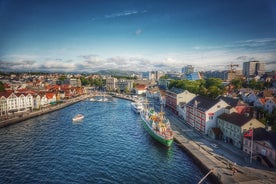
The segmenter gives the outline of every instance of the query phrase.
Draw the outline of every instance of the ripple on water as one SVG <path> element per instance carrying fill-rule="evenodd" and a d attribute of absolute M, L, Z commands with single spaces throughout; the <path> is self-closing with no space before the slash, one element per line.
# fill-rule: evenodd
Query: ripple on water
<path fill-rule="evenodd" d="M 130 102 L 118 99 L 110 103 L 102 103 L 85 101 L 73 105 L 55 112 L 28 120 L 11 126 L 0 129 L 0 183 L 58 183 L 62 184 L 67 183 L 197 183 L 203 175 L 186 154 L 178 147 L 174 145 L 170 148 L 166 148 L 154 140 L 150 136 L 143 128 L 140 117 L 130 110 Z M 81 121 L 76 123 L 72 122 L 72 117 L 80 112 L 86 117 Z"/>

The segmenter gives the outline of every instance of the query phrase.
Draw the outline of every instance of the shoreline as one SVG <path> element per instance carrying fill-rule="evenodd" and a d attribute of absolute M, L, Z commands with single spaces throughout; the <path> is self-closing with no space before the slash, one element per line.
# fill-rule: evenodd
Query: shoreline
<path fill-rule="evenodd" d="M 188 155 L 203 172 L 205 174 L 209 173 L 208 177 L 212 182 L 217 183 L 252 183 L 258 183 L 264 180 L 268 183 L 275 183 L 276 179 L 275 173 L 262 170 L 259 170 L 248 167 L 243 167 L 238 165 L 234 165 L 237 172 L 233 176 L 233 170 L 226 158 L 221 157 L 212 153 L 200 146 L 196 143 L 185 136 L 176 126 L 177 122 L 170 120 L 174 130 L 173 132 L 174 136 L 174 142 Z M 0 122 L 0 128 L 8 126 L 13 124 L 22 122 L 22 121 L 55 111 L 67 107 L 92 96 L 89 95 L 83 95 L 69 100 L 64 103 L 49 107 L 49 108 L 37 111 L 32 112 L 28 114 L 24 114 L 20 117 L 15 118 L 6 120 Z M 131 101 L 135 101 L 135 99 L 130 98 L 123 95 L 112 95 L 112 97 L 117 98 L 123 99 Z"/>
<path fill-rule="evenodd" d="M 18 117 L 13 118 L 1 121 L 0 124 L 0 128 L 1 128 L 15 124 L 38 116 L 52 112 L 57 110 L 62 109 L 66 107 L 74 104 L 78 102 L 87 98 L 89 96 L 85 95 L 83 95 L 69 100 L 63 103 L 58 104 L 53 106 L 48 107 L 44 109 L 39 110 L 31 112 L 29 112 L 25 114 L 24 113 L 22 114 Z"/>

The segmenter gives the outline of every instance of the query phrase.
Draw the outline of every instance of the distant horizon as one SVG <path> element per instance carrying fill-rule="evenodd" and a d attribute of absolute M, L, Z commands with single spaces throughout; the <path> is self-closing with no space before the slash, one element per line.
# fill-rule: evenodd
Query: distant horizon
<path fill-rule="evenodd" d="M 187 65 L 193 65 L 197 71 L 222 70 L 228 70 L 230 64 L 239 64 L 238 70 L 242 68 L 242 63 L 253 60 L 257 60 L 266 64 L 266 71 L 276 71 L 276 1 L 270 0 L 236 0 L 232 1 L 222 0 L 197 0 L 193 2 L 184 0 L 180 1 L 175 0 L 169 1 L 149 1 L 143 0 L 139 1 L 131 0 L 127 1 L 121 0 L 116 1 L 108 0 L 99 1 L 95 0 L 70 1 L 64 0 L 43 0 L 39 1 L 25 0 L 0 0 L 0 71 L 40 71 L 89 72 L 96 72 L 100 70 L 130 70 L 139 72 L 148 71 L 179 71 Z"/>

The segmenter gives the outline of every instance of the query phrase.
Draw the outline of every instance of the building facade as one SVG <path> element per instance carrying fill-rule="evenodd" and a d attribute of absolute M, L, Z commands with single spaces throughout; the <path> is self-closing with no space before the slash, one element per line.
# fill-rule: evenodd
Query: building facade
<path fill-rule="evenodd" d="M 228 104 L 222 100 L 218 100 L 218 99 L 215 100 L 200 96 L 196 96 L 196 97 L 191 100 L 191 101 L 187 103 L 186 108 L 186 121 L 189 125 L 193 127 L 198 131 L 202 133 L 207 134 L 210 129 L 216 127 L 217 117 L 223 113 L 226 106 L 227 108 Z"/>
<path fill-rule="evenodd" d="M 227 111 L 219 116 L 217 122 L 217 127 L 221 129 L 222 134 L 221 138 L 223 141 L 233 145 L 234 146 L 240 149 L 242 148 L 243 140 L 243 134 L 250 129 L 254 128 L 263 127 L 264 127 L 264 124 L 263 124 L 256 119 L 255 118 L 251 118 L 241 114 L 227 110 Z"/>
<path fill-rule="evenodd" d="M 264 74 L 265 72 L 265 64 L 260 62 L 261 61 L 250 61 L 248 62 L 244 62 L 243 65 L 243 75 L 246 77 L 255 76 L 259 75 L 260 76 Z"/>
<path fill-rule="evenodd" d="M 243 142 L 243 151 L 247 153 L 249 155 L 251 155 L 251 149 L 252 151 L 252 159 L 254 159 L 258 161 L 258 162 L 271 168 L 276 166 L 276 132 L 263 128 L 256 128 L 252 130 L 252 136 L 254 137 L 244 137 Z"/>
<path fill-rule="evenodd" d="M 189 101 L 197 95 L 194 94 L 189 92 L 189 91 L 178 88 L 173 88 L 171 89 L 166 91 L 166 106 L 170 108 L 175 114 L 178 114 L 179 108 L 179 104 L 182 102 L 187 102 Z"/>

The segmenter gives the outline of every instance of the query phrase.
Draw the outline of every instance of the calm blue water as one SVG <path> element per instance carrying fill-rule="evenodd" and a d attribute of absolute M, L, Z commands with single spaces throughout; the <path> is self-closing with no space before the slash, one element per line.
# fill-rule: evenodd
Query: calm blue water
<path fill-rule="evenodd" d="M 183 151 L 179 147 L 174 144 L 171 148 L 167 148 L 152 139 L 143 128 L 140 117 L 131 110 L 129 101 L 114 98 L 112 103 L 106 103 L 83 101 L 61 110 L 0 129 L 0 183 L 58 183 L 62 184 L 73 183 L 190 183 L 197 183 L 203 176 L 199 169 Z M 82 113 L 86 116 L 81 122 L 73 123 L 71 118 L 78 113 Z"/>

